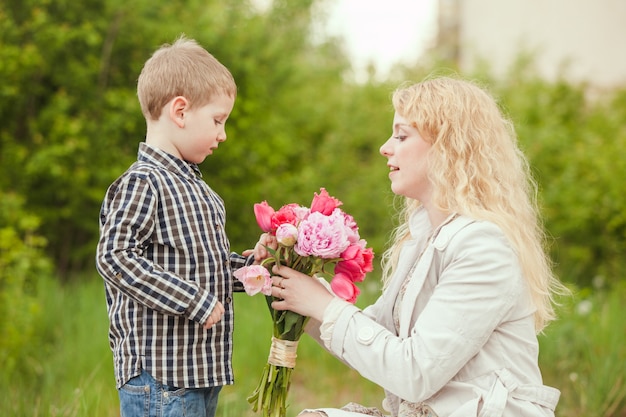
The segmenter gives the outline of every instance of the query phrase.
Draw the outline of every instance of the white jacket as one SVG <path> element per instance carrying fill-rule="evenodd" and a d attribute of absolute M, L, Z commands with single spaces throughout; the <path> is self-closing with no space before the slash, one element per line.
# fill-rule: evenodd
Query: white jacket
<path fill-rule="evenodd" d="M 428 242 L 423 242 L 432 230 L 426 212 L 420 209 L 411 220 L 410 228 L 414 240 L 407 242 L 402 250 L 398 267 L 387 289 L 376 303 L 362 311 L 343 300 L 335 299 L 326 311 L 323 324 L 311 321 L 307 331 L 336 356 L 370 380 L 383 387 L 387 395 L 383 406 L 396 417 L 401 399 L 415 403 L 426 402 L 439 417 L 552 416 L 560 394 L 558 390 L 543 385 L 538 363 L 538 344 L 534 326 L 533 309 L 528 289 L 515 254 L 501 230 L 492 223 L 472 220 L 462 216 L 450 218 L 439 227 Z M 392 312 L 400 288 L 409 271 L 413 271 L 401 306 L 399 334 L 395 329 Z M 419 249 L 426 245 L 423 254 Z"/>

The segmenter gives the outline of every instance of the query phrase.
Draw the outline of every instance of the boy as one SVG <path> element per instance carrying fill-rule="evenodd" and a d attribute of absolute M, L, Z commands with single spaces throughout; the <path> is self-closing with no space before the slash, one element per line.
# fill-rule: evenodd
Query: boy
<path fill-rule="evenodd" d="M 230 253 L 230 245 L 225 233 L 225 211 L 223 201 L 201 178 L 198 165 L 226 139 L 224 125 L 234 105 L 236 86 L 231 72 L 193 40 L 181 37 L 171 45 L 164 45 L 145 63 L 138 80 L 137 93 L 147 125 L 145 143 L 140 143 L 137 161 L 108 188 L 100 214 L 100 239 L 97 250 L 97 268 L 105 282 L 107 307 L 110 321 L 109 338 L 113 356 L 122 417 L 167 415 L 214 416 L 221 386 L 234 383 L 231 364 L 233 319 L 233 270 L 253 262 L 253 257 Z M 263 252 L 257 244 L 255 255 Z"/>

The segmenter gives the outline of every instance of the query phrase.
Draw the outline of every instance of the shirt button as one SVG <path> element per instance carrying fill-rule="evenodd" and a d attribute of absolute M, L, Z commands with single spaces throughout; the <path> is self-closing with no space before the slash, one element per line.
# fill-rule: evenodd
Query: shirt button
<path fill-rule="evenodd" d="M 359 330 L 357 336 L 358 341 L 362 343 L 363 344 L 368 345 L 372 343 L 375 337 L 376 336 L 375 331 L 372 327 L 366 327 Z"/>
<path fill-rule="evenodd" d="M 230 304 L 232 301 L 232 297 L 228 296 L 227 298 L 226 296 L 225 302 L 226 304 Z"/>
<path fill-rule="evenodd" d="M 386 410 L 391 410 L 391 406 L 390 402 L 388 398 L 385 398 L 382 403 L 383 408 Z"/>

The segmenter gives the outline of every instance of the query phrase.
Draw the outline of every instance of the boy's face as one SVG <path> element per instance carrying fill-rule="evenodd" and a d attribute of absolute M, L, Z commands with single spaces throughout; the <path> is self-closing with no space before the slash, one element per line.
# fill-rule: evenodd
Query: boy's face
<path fill-rule="evenodd" d="M 226 140 L 225 123 L 233 108 L 234 104 L 234 98 L 226 95 L 219 95 L 212 99 L 208 104 L 185 111 L 184 116 L 184 128 L 185 133 L 179 142 L 176 146 L 182 158 L 187 161 L 198 164 L 200 163 L 218 147 L 219 143 Z"/>

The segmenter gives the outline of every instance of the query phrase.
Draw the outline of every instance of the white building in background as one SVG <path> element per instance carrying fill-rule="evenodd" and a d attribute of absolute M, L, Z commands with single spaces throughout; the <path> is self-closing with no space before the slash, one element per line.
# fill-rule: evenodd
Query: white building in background
<path fill-rule="evenodd" d="M 521 52 L 533 54 L 535 67 L 540 75 L 550 80 L 560 77 L 576 82 L 586 81 L 591 85 L 602 89 L 617 86 L 626 86 L 626 0 L 439 0 L 439 30 L 438 45 L 447 57 L 457 60 L 461 69 L 472 70 L 479 61 L 486 61 L 496 76 L 504 74 Z"/>

